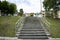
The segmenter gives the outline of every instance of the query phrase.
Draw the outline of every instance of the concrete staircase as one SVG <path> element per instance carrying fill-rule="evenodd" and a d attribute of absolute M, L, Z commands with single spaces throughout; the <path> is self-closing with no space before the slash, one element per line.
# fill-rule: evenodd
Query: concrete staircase
<path fill-rule="evenodd" d="M 18 37 L 18 39 L 48 39 L 48 37 L 45 32 L 42 26 L 41 25 L 41 24 L 37 18 L 35 17 L 26 17 L 25 20 L 23 27 L 18 34 L 19 34 Z"/>

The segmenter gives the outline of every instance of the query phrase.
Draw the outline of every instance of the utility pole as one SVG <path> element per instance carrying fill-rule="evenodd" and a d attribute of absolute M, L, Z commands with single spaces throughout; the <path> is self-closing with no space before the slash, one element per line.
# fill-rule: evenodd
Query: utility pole
<path fill-rule="evenodd" d="M 42 12 L 42 0 L 40 0 L 40 8 Z"/>

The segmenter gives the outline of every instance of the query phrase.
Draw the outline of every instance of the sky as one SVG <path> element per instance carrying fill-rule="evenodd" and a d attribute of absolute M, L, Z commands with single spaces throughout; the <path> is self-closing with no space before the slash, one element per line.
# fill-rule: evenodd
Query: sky
<path fill-rule="evenodd" d="M 24 11 L 24 13 L 29 13 L 33 12 L 36 13 L 41 11 L 42 8 L 43 10 L 42 5 L 42 1 L 44 0 L 6 0 L 12 3 L 15 3 L 17 5 L 17 9 L 18 11 L 22 8 Z"/>

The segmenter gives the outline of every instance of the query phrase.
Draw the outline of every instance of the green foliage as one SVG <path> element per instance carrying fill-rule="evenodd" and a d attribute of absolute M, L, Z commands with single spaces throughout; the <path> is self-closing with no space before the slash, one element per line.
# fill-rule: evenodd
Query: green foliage
<path fill-rule="evenodd" d="M 43 5 L 46 11 L 48 9 L 48 5 L 47 1 L 44 0 Z"/>
<path fill-rule="evenodd" d="M 0 11 L 1 9 L 1 0 L 0 2 Z"/>
<path fill-rule="evenodd" d="M 2 1 L 1 6 L 1 12 L 4 12 L 6 14 L 8 12 L 8 8 L 9 4 L 7 1 Z"/>
<path fill-rule="evenodd" d="M 60 8 L 58 7 L 60 4 L 60 0 L 44 0 L 43 4 L 46 12 L 47 12 L 51 11 L 52 8 L 53 10 L 52 11 L 55 13 L 54 17 L 55 16 L 57 18 L 56 14 L 57 15 L 57 11 L 60 10 Z M 49 13 L 45 13 L 47 14 Z M 58 2 L 58 3 L 57 4 L 57 2 Z M 48 15 L 48 16 L 49 16 L 50 15 Z"/>
<path fill-rule="evenodd" d="M 1 14 L 6 14 L 6 15 L 10 14 L 13 15 L 16 11 L 16 5 L 14 3 L 10 3 L 7 1 L 3 1 L 1 2 L 0 0 L 0 6 L 1 4 L 0 8 L 1 12 L 3 13 Z"/>
<path fill-rule="evenodd" d="M 16 11 L 16 5 L 12 3 L 9 5 L 10 11 L 9 9 L 10 13 L 11 14 L 13 15 Z"/>
<path fill-rule="evenodd" d="M 30 13 L 30 16 L 33 16 L 34 13 Z"/>
<path fill-rule="evenodd" d="M 23 13 L 23 9 L 20 9 L 20 16 L 22 16 L 24 12 Z"/>
<path fill-rule="evenodd" d="M 58 7 L 57 2 L 57 1 L 60 2 L 59 0 L 44 0 L 43 4 L 45 9 L 49 9 L 47 10 L 54 9 L 55 11 L 56 7 L 57 5 Z"/>
<path fill-rule="evenodd" d="M 23 13 L 23 9 L 20 9 L 20 13 Z"/>

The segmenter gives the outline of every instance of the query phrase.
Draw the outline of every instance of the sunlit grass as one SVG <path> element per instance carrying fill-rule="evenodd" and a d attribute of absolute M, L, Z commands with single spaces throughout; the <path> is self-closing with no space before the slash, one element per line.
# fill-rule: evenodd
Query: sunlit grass
<path fill-rule="evenodd" d="M 50 32 L 52 37 L 55 38 L 60 38 L 60 19 L 55 19 L 50 17 L 48 18 L 49 17 L 45 18 L 49 21 L 47 22 L 50 22 Z"/>
<path fill-rule="evenodd" d="M 15 24 L 18 20 L 20 17 L 8 16 L 0 16 L 0 36 L 10 37 L 14 37 L 15 35 Z"/>

